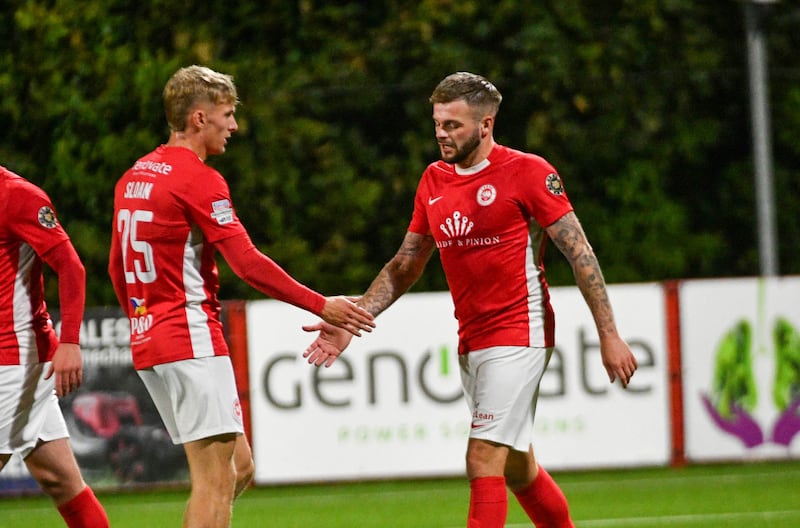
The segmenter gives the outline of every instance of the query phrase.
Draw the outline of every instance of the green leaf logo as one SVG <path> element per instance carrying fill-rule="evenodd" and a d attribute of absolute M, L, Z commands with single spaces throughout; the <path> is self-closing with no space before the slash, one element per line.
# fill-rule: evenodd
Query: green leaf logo
<path fill-rule="evenodd" d="M 776 359 L 775 370 L 775 381 L 773 389 L 773 398 L 778 411 L 785 411 L 800 395 L 800 334 L 786 319 L 781 318 L 776 321 L 773 332 Z"/>
<path fill-rule="evenodd" d="M 730 330 L 724 335 L 717 348 L 715 362 L 715 370 L 711 394 L 714 402 L 714 406 L 722 417 L 727 419 L 732 417 L 736 406 L 751 413 L 755 408 L 757 401 L 757 392 L 752 365 L 751 350 L 751 340 L 752 332 L 750 324 L 745 320 L 741 320 Z"/>

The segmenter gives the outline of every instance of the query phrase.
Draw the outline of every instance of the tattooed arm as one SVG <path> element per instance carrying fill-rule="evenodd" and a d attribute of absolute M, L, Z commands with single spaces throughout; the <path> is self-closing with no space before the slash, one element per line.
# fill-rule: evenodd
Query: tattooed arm
<path fill-rule="evenodd" d="M 357 303 L 373 315 L 376 316 L 387 308 L 404 293 L 418 280 L 433 252 L 435 245 L 433 237 L 429 235 L 424 236 L 411 232 L 407 232 L 402 244 L 395 256 L 387 263 L 372 283 L 364 295 Z"/>
<path fill-rule="evenodd" d="M 435 248 L 435 243 L 432 235 L 422 235 L 411 232 L 407 232 L 402 244 L 396 254 L 381 270 L 357 304 L 375 316 L 387 309 L 419 279 Z M 303 326 L 303 330 L 310 332 L 318 331 L 319 335 L 303 354 L 310 364 L 330 366 L 349 344 L 353 336 L 322 321 L 314 325 Z"/>
<path fill-rule="evenodd" d="M 612 309 L 599 263 L 576 215 L 571 211 L 546 228 L 546 233 L 569 262 L 579 288 L 592 314 L 600 340 L 602 360 L 611 382 L 617 377 L 625 388 L 637 367 L 637 362 L 630 349 L 618 334 Z"/>
<path fill-rule="evenodd" d="M 578 286 L 592 313 L 600 336 L 616 334 L 616 329 L 612 310 L 606 290 L 603 276 L 596 257 L 575 214 L 571 212 L 566 214 L 546 229 L 547 234 L 561 252 L 567 259 L 572 269 Z"/>

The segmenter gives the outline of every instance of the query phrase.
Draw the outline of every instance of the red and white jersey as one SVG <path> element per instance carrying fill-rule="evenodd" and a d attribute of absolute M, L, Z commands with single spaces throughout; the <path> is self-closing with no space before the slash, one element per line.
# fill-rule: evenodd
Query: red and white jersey
<path fill-rule="evenodd" d="M 139 369 L 179 360 L 229 354 L 220 320 L 220 304 L 217 297 L 219 285 L 214 243 L 246 232 L 234 211 L 227 183 L 217 171 L 207 165 L 192 151 L 186 148 L 163 145 L 137 161 L 118 182 L 115 189 L 113 226 L 109 270 L 118 298 L 126 303 L 131 325 L 131 345 L 134 368 Z"/>
<path fill-rule="evenodd" d="M 69 239 L 67 234 L 57 220 L 54 207 L 45 192 L 30 182 L 0 166 L 0 285 L 0 365 L 16 365 L 49 361 L 57 346 L 58 342 L 44 299 L 44 292 L 41 255 L 57 245 Z"/>
<path fill-rule="evenodd" d="M 486 160 L 466 171 L 441 160 L 428 166 L 419 182 L 409 231 L 434 237 L 455 306 L 455 315 L 459 323 L 459 354 L 494 346 L 520 346 L 543 347 L 554 346 L 554 320 L 542 261 L 547 238 L 543 228 L 550 225 L 572 209 L 557 172 L 546 160 L 496 144 Z"/>

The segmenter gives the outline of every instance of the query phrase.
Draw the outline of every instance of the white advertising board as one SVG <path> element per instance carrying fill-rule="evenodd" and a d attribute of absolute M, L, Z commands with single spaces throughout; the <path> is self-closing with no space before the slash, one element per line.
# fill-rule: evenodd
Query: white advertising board
<path fill-rule="evenodd" d="M 463 471 L 463 450 L 469 422 L 467 409 L 462 400 L 456 355 L 456 323 L 450 298 L 447 294 L 408 294 L 380 317 L 375 331 L 360 338 L 354 338 L 347 350 L 330 368 L 317 368 L 307 364 L 301 354 L 316 335 L 303 332 L 300 325 L 317 322 L 317 317 L 284 304 L 270 301 L 248 303 L 247 316 L 253 445 L 257 468 L 256 479 L 259 483 L 415 475 L 440 475 Z"/>
<path fill-rule="evenodd" d="M 456 356 L 457 326 L 449 293 L 408 293 L 377 319 L 378 329 L 355 340 L 330 369 L 308 366 L 301 354 L 314 337 L 300 330 L 302 325 L 316 322 L 314 315 L 272 300 L 248 302 L 247 316 L 253 444 L 257 484 L 398 477 L 463 475 L 469 415 L 462 398 Z M 536 450 L 542 462 L 552 469 L 668 463 L 669 439 L 662 293 L 659 284 L 610 287 L 619 327 L 639 358 L 641 367 L 628 391 L 609 383 L 599 357 L 596 334 L 590 314 L 576 288 L 552 289 L 560 345 L 543 380 L 537 413 Z"/>
<path fill-rule="evenodd" d="M 800 421 L 797 392 L 800 385 L 800 342 L 797 332 L 800 328 L 800 277 L 686 281 L 680 286 L 683 381 L 683 396 L 686 426 L 686 455 L 690 461 L 740 460 L 795 457 L 800 456 Z M 791 400 L 792 393 L 795 397 L 794 406 Z"/>
<path fill-rule="evenodd" d="M 608 286 L 608 290 L 620 334 L 627 341 L 638 360 L 639 367 L 626 390 L 617 382 L 610 384 L 605 369 L 602 365 L 597 334 L 590 312 L 577 288 L 553 288 L 551 301 L 556 315 L 556 334 L 557 352 L 542 380 L 535 424 L 534 447 L 538 457 L 546 467 L 561 468 L 612 467 L 640 465 L 664 465 L 670 462 L 670 421 L 663 286 L 655 283 Z"/>

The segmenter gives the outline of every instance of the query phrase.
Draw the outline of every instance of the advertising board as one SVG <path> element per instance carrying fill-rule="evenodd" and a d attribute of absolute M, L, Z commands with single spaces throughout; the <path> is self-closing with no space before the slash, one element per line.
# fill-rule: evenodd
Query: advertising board
<path fill-rule="evenodd" d="M 761 279 L 724 279 L 682 282 L 680 287 L 683 378 L 683 399 L 686 421 L 686 454 L 689 461 L 720 461 L 783 458 L 800 456 L 800 323 L 800 277 Z"/>
<path fill-rule="evenodd" d="M 408 293 L 377 319 L 378 329 L 352 341 L 345 353 L 329 368 L 309 366 L 301 355 L 315 335 L 302 332 L 301 325 L 315 323 L 316 318 L 301 310 L 270 300 L 248 303 L 247 312 L 253 440 L 257 483 L 396 477 L 453 476 L 464 474 L 464 457 L 470 417 L 462 399 L 456 352 L 457 326 L 449 293 Z M 557 316 L 557 348 L 542 382 L 536 421 L 536 452 L 543 464 L 555 468 L 666 464 L 669 460 L 669 412 L 667 404 L 663 298 L 659 284 L 610 287 L 620 329 L 638 357 L 641 366 L 628 390 L 610 384 L 602 365 L 592 317 L 577 288 L 553 288 L 552 297 Z"/>
<path fill-rule="evenodd" d="M 59 400 L 70 435 L 70 443 L 85 480 L 95 489 L 113 488 L 159 482 L 188 482 L 188 467 L 182 447 L 173 445 L 143 384 L 133 368 L 129 344 L 129 323 L 120 308 L 87 308 L 81 327 L 81 349 L 83 361 L 83 382 L 80 388 Z M 13 493 L 38 492 L 38 487 L 20 458 L 15 454 L 0 474 L 0 492 Z M 59 331 L 58 312 L 52 312 L 54 323 Z"/>

